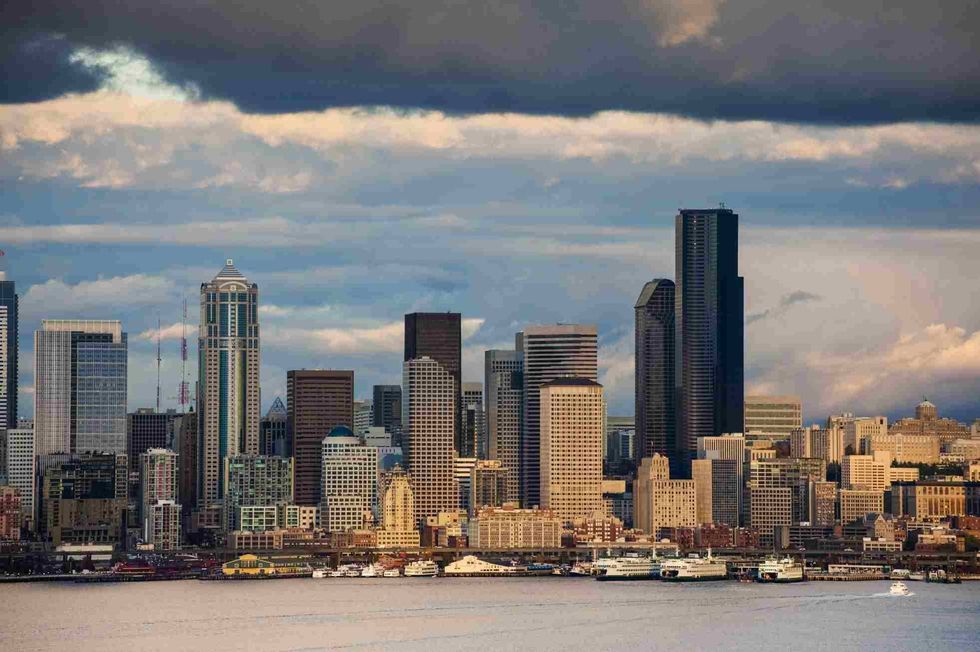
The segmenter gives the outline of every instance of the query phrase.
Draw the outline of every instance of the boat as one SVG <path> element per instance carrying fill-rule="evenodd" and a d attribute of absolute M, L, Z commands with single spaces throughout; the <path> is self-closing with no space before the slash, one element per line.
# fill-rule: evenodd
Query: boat
<path fill-rule="evenodd" d="M 896 568 L 890 572 L 889 578 L 893 580 L 903 580 L 910 579 L 911 574 L 910 570 L 906 569 Z"/>
<path fill-rule="evenodd" d="M 925 581 L 933 583 L 955 584 L 959 584 L 961 581 L 959 577 L 953 574 L 948 573 L 944 570 L 938 568 L 937 570 L 929 571 Z"/>
<path fill-rule="evenodd" d="M 661 564 L 661 578 L 668 581 L 710 581 L 727 579 L 727 563 L 713 558 L 709 549 L 706 557 L 700 557 L 696 554 L 692 554 L 685 558 L 668 559 Z"/>
<path fill-rule="evenodd" d="M 444 575 L 449 576 L 494 576 L 499 577 L 520 575 L 524 570 L 520 566 L 495 564 L 478 558 L 472 555 L 468 555 L 447 565 L 444 570 Z"/>
<path fill-rule="evenodd" d="M 595 579 L 601 581 L 644 580 L 660 579 L 661 565 L 659 559 L 652 557 L 630 555 L 613 559 L 610 563 L 604 565 Z"/>
<path fill-rule="evenodd" d="M 330 571 L 329 572 L 329 577 L 335 578 L 344 577 L 346 572 L 342 569 L 335 569 Z"/>
<path fill-rule="evenodd" d="M 926 574 L 922 572 L 911 572 L 907 578 L 908 580 L 913 581 L 926 581 Z"/>
<path fill-rule="evenodd" d="M 378 569 L 375 565 L 369 565 L 361 569 L 360 576 L 366 578 L 373 578 L 382 576 L 383 572 Z"/>
<path fill-rule="evenodd" d="M 328 569 L 314 569 L 312 575 L 313 579 L 322 579 L 328 577 Z"/>
<path fill-rule="evenodd" d="M 757 581 L 765 583 L 783 583 L 800 582 L 804 580 L 804 573 L 803 566 L 789 557 L 778 559 L 771 557 L 760 564 L 758 572 Z"/>
<path fill-rule="evenodd" d="M 568 575 L 575 576 L 590 576 L 594 574 L 593 572 L 594 566 L 591 562 L 576 562 L 571 568 Z"/>
<path fill-rule="evenodd" d="M 353 578 L 360 577 L 363 569 L 363 567 L 354 564 L 342 567 L 343 573 L 343 577 Z"/>
<path fill-rule="evenodd" d="M 890 589 L 889 594 L 893 596 L 907 596 L 911 595 L 911 591 L 908 588 L 902 581 L 896 581 L 892 583 Z"/>
<path fill-rule="evenodd" d="M 383 577 L 387 578 L 394 577 L 400 577 L 402 572 L 397 568 L 390 568 L 383 571 Z"/>
<path fill-rule="evenodd" d="M 407 564 L 404 570 L 405 577 L 433 577 L 437 576 L 439 572 L 439 568 L 437 564 L 430 560 L 419 560 Z"/>

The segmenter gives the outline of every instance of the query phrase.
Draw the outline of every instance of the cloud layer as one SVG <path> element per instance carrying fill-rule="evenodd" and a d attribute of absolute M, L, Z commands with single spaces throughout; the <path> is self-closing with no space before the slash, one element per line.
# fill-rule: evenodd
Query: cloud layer
<path fill-rule="evenodd" d="M 229 99 L 248 112 L 277 113 L 351 106 L 388 106 L 477 113 L 492 112 L 580 115 L 606 110 L 657 111 L 710 119 L 754 119 L 845 124 L 924 120 L 973 122 L 980 114 L 976 101 L 980 81 L 975 39 L 980 11 L 974 2 L 926 3 L 901 0 L 887 5 L 826 0 L 800 2 L 781 0 L 575 0 L 558 4 L 533 0 L 501 0 L 477 5 L 439 0 L 363 0 L 356 3 L 307 0 L 274 6 L 254 0 L 231 3 L 212 0 L 164 7 L 148 0 L 37 0 L 6 3 L 0 13 L 1 72 L 5 80 L 0 100 L 21 103 L 102 86 L 132 51 L 150 60 L 160 76 L 205 98 Z"/>

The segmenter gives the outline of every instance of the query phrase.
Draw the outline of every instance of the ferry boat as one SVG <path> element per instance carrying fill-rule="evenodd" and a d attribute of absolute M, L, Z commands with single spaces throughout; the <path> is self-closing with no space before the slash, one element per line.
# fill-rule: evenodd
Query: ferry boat
<path fill-rule="evenodd" d="M 911 575 L 911 571 L 907 569 L 895 568 L 890 573 L 890 579 L 895 580 L 905 580 L 910 579 Z"/>
<path fill-rule="evenodd" d="M 433 577 L 437 576 L 439 572 L 439 568 L 437 564 L 430 560 L 419 560 L 407 564 L 404 571 L 405 577 Z"/>
<path fill-rule="evenodd" d="M 643 580 L 660 579 L 661 565 L 659 560 L 654 557 L 636 556 L 624 556 L 615 559 L 602 567 L 596 579 L 600 581 Z"/>
<path fill-rule="evenodd" d="M 361 569 L 360 576 L 366 578 L 373 578 L 382 576 L 383 571 L 374 565 L 369 565 Z"/>
<path fill-rule="evenodd" d="M 466 555 L 462 559 L 452 562 L 445 567 L 444 572 L 445 576 L 511 576 L 519 574 L 523 570 L 518 566 L 496 564 L 482 560 L 475 556 L 471 555 Z"/>
<path fill-rule="evenodd" d="M 313 579 L 321 579 L 326 578 L 331 575 L 329 575 L 329 571 L 326 569 L 314 569 L 312 575 Z"/>
<path fill-rule="evenodd" d="M 926 581 L 926 574 L 923 572 L 912 572 L 908 575 L 907 579 L 911 581 Z"/>
<path fill-rule="evenodd" d="M 706 557 L 700 557 L 694 553 L 687 558 L 667 559 L 661 566 L 661 578 L 668 581 L 702 581 L 723 580 L 727 578 L 727 564 L 712 557 L 710 548 Z"/>
<path fill-rule="evenodd" d="M 383 577 L 387 578 L 394 577 L 400 577 L 402 572 L 397 568 L 390 568 L 383 571 Z"/>
<path fill-rule="evenodd" d="M 911 591 L 908 588 L 902 581 L 897 581 L 893 582 L 890 588 L 890 595 L 895 596 L 907 596 L 911 595 Z"/>
<path fill-rule="evenodd" d="M 775 558 L 770 558 L 763 562 L 759 567 L 757 581 L 765 583 L 779 583 L 802 582 L 804 579 L 804 573 L 803 566 L 789 557 L 778 560 Z"/>

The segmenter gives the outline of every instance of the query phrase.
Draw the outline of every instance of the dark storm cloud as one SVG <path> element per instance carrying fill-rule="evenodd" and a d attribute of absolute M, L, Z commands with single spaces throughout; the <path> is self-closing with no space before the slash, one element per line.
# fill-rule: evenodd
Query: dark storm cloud
<path fill-rule="evenodd" d="M 0 30 L 0 67 L 0 79 L 4 80 L 0 87 L 0 103 L 17 103 L 43 100 L 69 92 L 84 92 L 94 90 L 100 86 L 102 71 L 85 67 L 70 60 L 74 49 L 70 42 L 56 35 L 35 33 L 19 34 L 16 39 L 7 38 L 6 30 Z"/>
<path fill-rule="evenodd" d="M 275 113 L 338 106 L 381 105 L 463 112 L 506 111 L 582 115 L 606 109 L 670 112 L 703 118 L 752 118 L 821 123 L 874 123 L 904 120 L 975 121 L 980 117 L 980 66 L 976 43 L 980 3 L 961 1 L 926 3 L 916 0 L 889 2 L 758 0 L 543 0 L 500 0 L 477 3 L 429 0 L 304 1 L 285 3 L 252 0 L 161 3 L 157 0 L 33 0 L 8 3 L 0 15 L 2 40 L 16 48 L 47 34 L 64 35 L 64 43 L 100 49 L 127 47 L 147 55 L 174 83 L 198 85 L 204 98 L 227 98 L 249 112 Z M 4 53 L 5 101 L 19 101 L 87 88 L 93 82 L 71 66 L 50 67 L 61 58 L 39 58 L 37 67 L 21 65 L 8 46 Z"/>
<path fill-rule="evenodd" d="M 765 319 L 783 314 L 790 308 L 795 305 L 817 301 L 822 299 L 821 295 L 801 290 L 797 290 L 783 296 L 776 307 L 767 309 L 760 312 L 747 315 L 745 319 L 746 324 L 751 324 Z"/>

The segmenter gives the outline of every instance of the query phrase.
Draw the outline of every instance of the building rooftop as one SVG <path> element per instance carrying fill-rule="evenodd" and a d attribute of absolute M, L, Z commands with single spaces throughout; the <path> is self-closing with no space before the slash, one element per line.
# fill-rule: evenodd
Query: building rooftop
<path fill-rule="evenodd" d="M 576 377 L 561 377 L 542 384 L 541 387 L 560 386 L 591 386 L 602 387 L 602 385 L 596 382 L 586 378 Z"/>
<path fill-rule="evenodd" d="M 233 259 L 228 258 L 226 261 L 224 266 L 215 277 L 215 280 L 230 280 L 232 279 L 246 281 L 245 276 L 234 266 Z"/>

